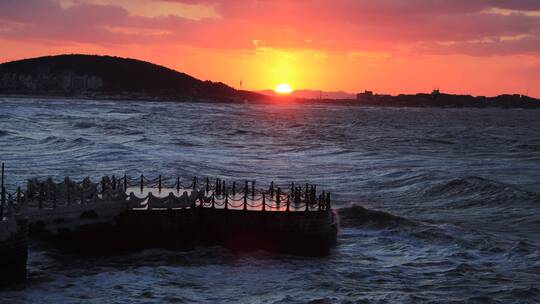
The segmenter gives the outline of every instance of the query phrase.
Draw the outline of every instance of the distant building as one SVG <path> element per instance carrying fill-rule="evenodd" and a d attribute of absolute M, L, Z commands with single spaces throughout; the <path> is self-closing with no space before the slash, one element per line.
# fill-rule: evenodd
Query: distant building
<path fill-rule="evenodd" d="M 68 78 L 64 81 L 64 84 L 68 84 L 67 89 L 70 90 L 81 92 L 81 91 L 94 90 L 101 88 L 103 85 L 103 81 L 99 78 L 94 76 L 69 74 L 64 77 Z"/>
<path fill-rule="evenodd" d="M 37 74 L 15 73 L 5 72 L 0 75 L 0 90 L 17 92 L 18 91 L 26 91 L 61 92 L 78 92 L 95 91 L 101 89 L 104 85 L 103 80 L 97 76 L 77 75 L 72 72 L 66 71 L 67 72 L 52 74 Z"/>
<path fill-rule="evenodd" d="M 373 97 L 374 96 L 373 91 L 367 91 L 367 90 L 362 93 L 358 93 L 357 96 L 357 100 L 371 100 Z"/>
<path fill-rule="evenodd" d="M 437 88 L 438 89 L 434 89 L 431 94 L 434 96 L 440 95 L 441 94 L 439 89 Z"/>

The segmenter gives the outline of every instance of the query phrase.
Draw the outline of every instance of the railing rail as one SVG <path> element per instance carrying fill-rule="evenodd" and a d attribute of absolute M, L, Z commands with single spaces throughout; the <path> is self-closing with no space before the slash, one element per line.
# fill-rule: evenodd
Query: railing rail
<path fill-rule="evenodd" d="M 4 167 L 2 163 L 2 183 L 0 215 L 3 214 L 6 205 L 16 209 L 22 206 L 41 209 L 47 208 L 52 209 L 63 206 L 87 204 L 97 199 L 103 200 L 106 195 L 122 193 L 124 200 L 131 193 L 144 195 L 138 199 L 148 199 L 153 191 L 159 195 L 173 193 L 179 196 L 187 192 L 191 193 L 195 191 L 196 195 L 193 207 L 250 210 L 291 212 L 296 211 L 322 211 L 331 209 L 330 193 L 325 191 L 319 192 L 316 185 L 307 184 L 300 186 L 291 183 L 287 185 L 278 185 L 272 181 L 267 188 L 256 188 L 257 181 L 244 181 L 242 186 L 239 186 L 237 181 L 228 182 L 219 178 L 212 180 L 208 177 L 201 179 L 194 177 L 188 181 L 182 182 L 180 176 L 164 178 L 160 175 L 152 178 L 142 175 L 135 177 L 124 175 L 118 179 L 115 175 L 102 177 L 98 183 L 94 183 L 88 177 L 78 182 L 67 177 L 61 182 L 57 183 L 51 177 L 43 181 L 35 179 L 28 180 L 26 191 L 22 191 L 20 187 L 13 193 L 6 192 L 4 185 Z"/>

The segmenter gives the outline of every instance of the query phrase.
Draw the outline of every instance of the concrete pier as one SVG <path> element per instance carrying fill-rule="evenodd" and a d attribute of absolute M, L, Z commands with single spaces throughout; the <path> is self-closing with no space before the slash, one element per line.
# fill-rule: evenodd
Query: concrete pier
<path fill-rule="evenodd" d="M 8 206 L 7 194 L 4 185 L 4 165 L 3 162 L 1 166 L 0 185 L 0 286 L 21 283 L 26 280 L 26 266 L 28 254 L 28 236 L 27 221 L 25 217 L 15 214 L 12 209 Z"/>
<path fill-rule="evenodd" d="M 78 183 L 67 178 L 62 182 L 30 180 L 25 191 L 12 195 L 12 203 L 28 216 L 30 230 L 33 236 L 49 240 L 59 247 L 71 251 L 85 253 L 115 253 L 147 248 L 164 248 L 185 249 L 206 245 L 220 245 L 237 250 L 250 250 L 261 249 L 272 251 L 317 256 L 328 254 L 336 241 L 337 229 L 336 216 L 330 205 L 330 194 L 326 192 L 318 193 L 315 185 L 296 186 L 292 184 L 279 186 L 272 182 L 268 189 L 255 189 L 255 181 L 241 183 L 195 178 L 182 184 L 180 178 L 164 179 L 161 175 L 151 180 L 143 175 L 135 178 L 103 177 L 100 182 L 94 183 L 88 179 Z"/>
<path fill-rule="evenodd" d="M 26 267 L 28 252 L 28 237 L 27 224 L 26 220 L 17 220 L 5 218 L 0 221 L 0 286 L 21 283 L 26 280 Z"/>
<path fill-rule="evenodd" d="M 74 231 L 60 231 L 53 237 L 57 245 L 70 251 L 88 253 L 119 253 L 148 248 L 161 248 L 187 250 L 196 246 L 219 245 L 235 250 L 247 251 L 261 249 L 274 252 L 281 252 L 311 256 L 327 255 L 336 241 L 337 229 L 335 214 L 331 211 L 299 212 L 269 212 L 217 209 L 197 207 L 193 208 L 162 210 L 129 210 L 119 215 L 114 224 L 80 226 Z"/>

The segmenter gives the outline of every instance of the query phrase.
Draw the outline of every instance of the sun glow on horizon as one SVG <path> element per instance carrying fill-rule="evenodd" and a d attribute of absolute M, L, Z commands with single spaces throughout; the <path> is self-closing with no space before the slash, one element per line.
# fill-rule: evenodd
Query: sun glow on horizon
<path fill-rule="evenodd" d="M 279 94 L 289 94 L 293 91 L 290 85 L 284 83 L 282 84 L 277 85 L 274 91 Z"/>

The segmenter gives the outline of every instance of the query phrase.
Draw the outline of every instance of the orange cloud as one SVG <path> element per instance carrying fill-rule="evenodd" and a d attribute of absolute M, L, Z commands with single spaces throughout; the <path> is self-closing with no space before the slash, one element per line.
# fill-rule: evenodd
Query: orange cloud
<path fill-rule="evenodd" d="M 535 0 L 457 0 L 453 1 L 407 0 L 372 1 L 368 0 L 309 1 L 265 0 L 144 0 L 136 1 L 118 0 L 5 0 L 0 3 L 0 39 L 3 45 L 0 55 L 2 61 L 43 54 L 82 52 L 135 57 L 163 64 L 205 79 L 219 80 L 235 86 L 242 78 L 246 87 L 252 89 L 272 88 L 278 83 L 287 82 L 297 88 L 357 91 L 367 89 L 393 93 L 427 91 L 435 85 L 446 91 L 489 95 L 505 92 L 523 92 L 529 89 L 533 94 L 540 95 L 534 85 L 540 80 L 539 66 L 540 50 L 540 2 Z"/>

